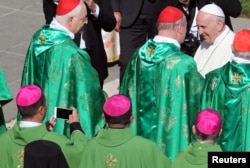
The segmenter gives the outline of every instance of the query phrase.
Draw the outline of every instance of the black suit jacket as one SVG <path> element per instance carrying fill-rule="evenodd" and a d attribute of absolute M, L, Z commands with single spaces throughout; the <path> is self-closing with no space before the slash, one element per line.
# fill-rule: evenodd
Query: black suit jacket
<path fill-rule="evenodd" d="M 241 4 L 239 0 L 190 0 L 190 9 L 192 9 L 196 6 L 200 9 L 207 4 L 212 3 L 214 3 L 221 7 L 225 15 L 225 21 L 226 25 L 228 25 L 233 31 L 232 24 L 230 18 L 230 16 L 235 18 L 239 16 L 240 16 L 242 8 Z M 194 17 L 195 13 L 195 12 L 191 12 L 190 15 L 190 21 L 191 23 Z M 175 0 L 175 5 L 173 6 L 178 6 L 179 0 Z"/>
<path fill-rule="evenodd" d="M 122 19 L 121 26 L 124 27 L 129 27 L 135 20 L 139 14 L 141 8 L 144 0 L 112 0 L 112 4 L 114 11 L 118 11 L 122 13 Z"/>
<path fill-rule="evenodd" d="M 156 15 L 157 18 L 159 13 L 159 12 L 168 5 L 174 4 L 175 0 L 112 0 L 111 3 L 114 11 L 118 11 L 121 12 L 122 16 L 121 28 L 122 27 L 128 27 L 133 24 L 136 19 L 140 13 L 143 5 L 144 1 L 148 1 L 152 2 L 152 7 L 154 4 L 154 7 L 147 11 L 147 14 L 150 15 Z"/>
<path fill-rule="evenodd" d="M 97 19 L 95 18 L 91 15 L 89 9 L 88 12 L 88 24 L 85 25 L 82 30 L 84 40 L 86 45 L 86 49 L 89 54 L 91 58 L 91 62 L 92 66 L 96 69 L 99 75 L 99 80 L 102 81 L 108 76 L 108 72 L 107 57 L 104 46 L 101 31 L 102 29 L 108 32 L 112 31 L 115 28 L 116 22 L 111 5 L 110 0 L 95 0 L 96 4 L 98 4 L 98 5 L 100 9 L 99 17 Z M 76 43 L 79 44 L 80 40 L 80 36 L 78 33 L 75 38 Z"/>
<path fill-rule="evenodd" d="M 56 7 L 57 5 L 52 1 L 54 0 L 43 0 L 43 10 L 45 18 L 45 22 L 46 24 L 50 24 L 53 19 L 54 15 L 55 16 L 56 11 Z"/>

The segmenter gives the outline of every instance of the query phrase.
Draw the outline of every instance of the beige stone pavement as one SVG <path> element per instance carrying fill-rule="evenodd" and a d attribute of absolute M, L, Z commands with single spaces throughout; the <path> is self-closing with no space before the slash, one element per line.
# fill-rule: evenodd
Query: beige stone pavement
<path fill-rule="evenodd" d="M 22 72 L 23 64 L 28 45 L 33 34 L 44 22 L 44 18 L 42 8 L 42 0 L 0 0 L 0 53 L 1 57 L 0 62 L 0 66 L 4 71 L 7 78 L 8 84 L 14 96 L 16 92 L 20 85 L 20 81 Z M 118 85 L 119 67 L 116 65 L 109 68 L 109 77 L 105 80 L 104 89 L 109 95 L 111 95 L 118 92 Z M 15 101 L 12 102 L 3 107 L 5 119 L 8 123 L 8 126 L 10 126 L 15 122 L 16 112 L 17 110 L 15 105 Z M 238 18 L 236 19 L 232 19 L 235 31 L 244 28 L 250 29 L 250 20 L 242 18 Z"/>

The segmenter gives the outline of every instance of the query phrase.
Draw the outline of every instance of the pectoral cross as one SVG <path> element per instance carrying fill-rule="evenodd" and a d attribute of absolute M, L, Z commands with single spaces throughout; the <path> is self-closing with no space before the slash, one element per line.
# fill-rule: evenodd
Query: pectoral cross
<path fill-rule="evenodd" d="M 235 75 L 231 76 L 231 80 L 235 83 L 233 84 L 239 84 L 240 81 L 242 81 L 242 76 L 238 74 L 240 73 L 238 73 L 234 72 L 234 74 Z"/>
<path fill-rule="evenodd" d="M 45 42 L 45 37 L 42 33 L 41 35 L 39 35 L 38 39 L 40 44 L 46 43 Z"/>
<path fill-rule="evenodd" d="M 110 168 L 114 168 L 115 166 L 118 161 L 119 160 L 115 159 L 113 155 L 112 154 L 111 152 L 106 158 L 105 162 L 109 167 Z"/>
<path fill-rule="evenodd" d="M 150 46 L 148 50 L 147 51 L 147 52 L 150 58 L 154 53 L 155 49 L 154 46 Z"/>

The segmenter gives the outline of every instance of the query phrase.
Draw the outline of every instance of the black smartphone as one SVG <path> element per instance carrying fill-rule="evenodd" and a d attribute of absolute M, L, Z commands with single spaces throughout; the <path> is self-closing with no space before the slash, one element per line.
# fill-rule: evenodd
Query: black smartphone
<path fill-rule="evenodd" d="M 68 120 L 69 118 L 69 114 L 70 116 L 73 112 L 73 110 L 71 109 L 57 107 L 56 106 L 54 110 L 55 116 L 55 118 L 58 118 Z"/>

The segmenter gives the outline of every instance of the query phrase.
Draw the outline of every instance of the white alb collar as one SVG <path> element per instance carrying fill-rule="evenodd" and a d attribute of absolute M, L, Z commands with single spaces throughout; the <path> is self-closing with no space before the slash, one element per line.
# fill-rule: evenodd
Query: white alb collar
<path fill-rule="evenodd" d="M 236 62 L 240 64 L 250 64 L 250 60 L 244 59 L 245 58 L 236 57 L 232 55 L 232 61 Z"/>
<path fill-rule="evenodd" d="M 177 40 L 167 37 L 156 35 L 153 40 L 156 42 L 160 42 L 171 43 L 175 45 L 179 48 L 180 48 L 180 45 Z"/>
<path fill-rule="evenodd" d="M 36 127 L 42 125 L 42 123 L 33 122 L 29 121 L 20 121 L 19 124 L 20 128 L 27 128 Z"/>

